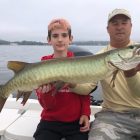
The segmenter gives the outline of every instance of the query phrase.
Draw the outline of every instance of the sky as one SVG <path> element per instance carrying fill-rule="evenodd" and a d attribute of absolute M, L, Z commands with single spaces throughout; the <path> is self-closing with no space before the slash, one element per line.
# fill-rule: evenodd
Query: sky
<path fill-rule="evenodd" d="M 90 41 L 88 40 L 97 41 L 101 40 L 105 41 L 110 39 L 106 30 L 108 14 L 116 8 L 122 8 L 126 9 L 131 13 L 132 19 L 132 23 L 133 25 L 131 38 L 136 41 L 140 41 L 140 0 L 0 0 L 0 39 L 11 41 L 22 41 L 22 40 L 46 42 L 47 32 L 47 27 L 49 23 L 52 19 L 59 18 L 64 18 L 70 22 L 72 29 L 72 33 L 74 37 L 74 41 Z"/>

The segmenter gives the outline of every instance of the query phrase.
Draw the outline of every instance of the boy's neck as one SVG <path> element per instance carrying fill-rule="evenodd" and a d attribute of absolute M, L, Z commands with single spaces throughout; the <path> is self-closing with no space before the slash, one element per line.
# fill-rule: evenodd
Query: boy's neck
<path fill-rule="evenodd" d="M 56 58 L 67 57 L 67 51 L 63 52 L 54 52 L 54 58 Z"/>

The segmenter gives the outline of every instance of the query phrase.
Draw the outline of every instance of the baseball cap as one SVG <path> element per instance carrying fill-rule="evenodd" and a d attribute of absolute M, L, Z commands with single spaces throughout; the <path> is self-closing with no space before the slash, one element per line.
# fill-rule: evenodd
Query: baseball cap
<path fill-rule="evenodd" d="M 108 23 L 114 16 L 119 15 L 124 15 L 128 17 L 130 19 L 131 19 L 131 15 L 130 15 L 129 11 L 128 11 L 124 9 L 114 9 L 110 14 L 109 12 L 108 19 Z"/>
<path fill-rule="evenodd" d="M 60 28 L 67 29 L 71 29 L 71 27 L 68 21 L 64 19 L 53 19 L 48 26 L 48 31 L 52 31 L 51 30 Z"/>

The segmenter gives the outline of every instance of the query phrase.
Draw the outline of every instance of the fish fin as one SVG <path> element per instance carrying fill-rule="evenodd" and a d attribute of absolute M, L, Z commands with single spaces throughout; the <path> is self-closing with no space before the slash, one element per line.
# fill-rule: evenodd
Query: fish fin
<path fill-rule="evenodd" d="M 115 87 L 115 82 L 116 76 L 119 70 L 118 69 L 113 72 L 113 76 L 110 82 L 111 87 Z"/>
<path fill-rule="evenodd" d="M 8 61 L 7 67 L 12 70 L 16 73 L 22 70 L 23 68 L 24 70 L 24 67 L 29 63 L 17 61 Z"/>
<path fill-rule="evenodd" d="M 0 112 L 1 112 L 4 106 L 7 99 L 8 98 L 4 98 L 0 96 Z"/>
<path fill-rule="evenodd" d="M 117 69 L 113 72 L 113 74 L 112 78 L 110 82 L 111 87 L 115 87 L 115 79 L 117 74 L 119 70 L 119 69 L 113 62 L 109 61 L 108 60 L 108 64 L 109 64 Z"/>
<path fill-rule="evenodd" d="M 18 91 L 16 99 L 16 102 L 19 98 L 23 98 L 21 104 L 25 105 L 32 92 L 33 91 Z"/>
<path fill-rule="evenodd" d="M 116 66 L 113 62 L 109 61 L 108 60 L 108 64 L 109 64 L 114 67 L 118 69 L 120 68 Z"/>
<path fill-rule="evenodd" d="M 113 62 L 109 61 L 108 63 L 112 66 L 116 68 L 124 71 L 124 70 L 128 70 L 132 69 L 136 67 L 138 63 L 130 62 L 128 63 L 124 61 L 122 62 Z"/>

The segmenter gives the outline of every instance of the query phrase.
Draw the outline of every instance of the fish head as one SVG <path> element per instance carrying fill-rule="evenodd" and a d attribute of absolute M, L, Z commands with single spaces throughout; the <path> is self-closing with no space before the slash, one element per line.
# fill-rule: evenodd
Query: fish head
<path fill-rule="evenodd" d="M 110 63 L 117 68 L 123 70 L 129 70 L 136 67 L 140 62 L 140 44 L 134 44 L 136 45 L 131 45 L 127 47 L 119 49 L 113 50 L 114 52 L 112 53 L 112 57 L 110 53 Z"/>

